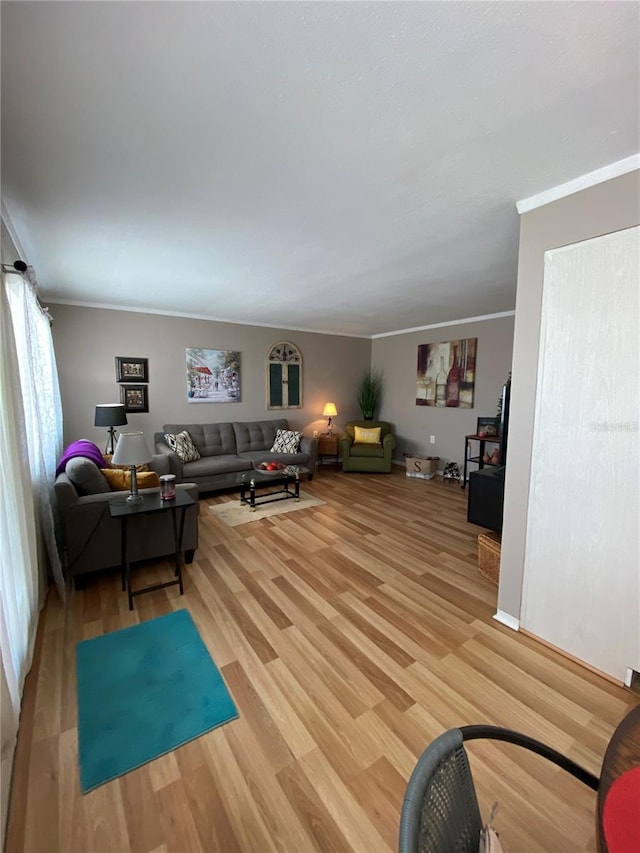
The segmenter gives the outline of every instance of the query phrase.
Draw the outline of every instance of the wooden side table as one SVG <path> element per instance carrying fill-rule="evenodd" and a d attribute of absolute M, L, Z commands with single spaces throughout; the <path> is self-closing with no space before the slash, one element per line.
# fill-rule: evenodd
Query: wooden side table
<path fill-rule="evenodd" d="M 332 434 L 323 434 L 318 437 L 318 448 L 317 465 L 319 469 L 322 464 L 324 457 L 333 457 L 335 461 L 336 470 L 339 470 L 339 445 L 340 437 L 337 432 Z"/>

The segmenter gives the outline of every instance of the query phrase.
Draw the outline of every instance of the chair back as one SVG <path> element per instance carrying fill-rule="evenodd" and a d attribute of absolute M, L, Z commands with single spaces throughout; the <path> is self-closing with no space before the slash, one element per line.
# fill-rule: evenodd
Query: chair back
<path fill-rule="evenodd" d="M 399 835 L 399 853 L 443 853 L 450 850 L 459 853 L 478 853 L 482 823 L 475 789 L 461 731 L 456 728 L 442 734 L 428 746 L 421 756 L 409 780 L 402 807 Z"/>

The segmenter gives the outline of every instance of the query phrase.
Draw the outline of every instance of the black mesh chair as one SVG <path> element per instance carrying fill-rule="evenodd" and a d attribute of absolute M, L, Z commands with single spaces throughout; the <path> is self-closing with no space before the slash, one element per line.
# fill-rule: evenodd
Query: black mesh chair
<path fill-rule="evenodd" d="M 599 782 L 598 778 L 555 750 L 532 738 L 504 728 L 490 726 L 476 725 L 452 729 L 439 736 L 422 754 L 410 778 L 402 806 L 399 836 L 399 853 L 478 853 L 482 822 L 471 770 L 463 742 L 480 738 L 504 741 L 528 749 L 561 767 L 592 789 L 597 791 Z"/>

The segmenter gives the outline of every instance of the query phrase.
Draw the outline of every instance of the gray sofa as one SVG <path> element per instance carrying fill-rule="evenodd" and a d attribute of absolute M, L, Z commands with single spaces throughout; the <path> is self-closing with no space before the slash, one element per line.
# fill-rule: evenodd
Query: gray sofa
<path fill-rule="evenodd" d="M 302 436 L 298 453 L 269 453 L 278 429 L 289 430 L 288 421 L 284 418 L 262 421 L 195 424 L 164 424 L 162 433 L 154 433 L 155 451 L 168 457 L 171 473 L 175 474 L 178 483 L 186 481 L 196 483 L 201 493 L 231 488 L 235 485 L 238 473 L 251 470 L 255 462 L 270 459 L 307 467 L 310 472 L 307 479 L 312 479 L 317 457 L 317 439 Z M 201 458 L 192 462 L 183 463 L 179 456 L 170 449 L 165 439 L 165 433 L 177 434 L 185 430 L 189 433 Z"/>
<path fill-rule="evenodd" d="M 65 471 L 57 476 L 54 487 L 64 549 L 63 560 L 66 573 L 74 577 L 121 565 L 121 522 L 110 515 L 109 501 L 126 498 L 128 491 L 111 491 L 107 486 L 105 490 L 94 491 L 93 480 L 82 483 L 76 478 L 75 484 Z M 153 513 L 131 518 L 128 523 L 128 550 L 131 562 L 175 554 L 173 528 L 163 513 Z M 196 504 L 186 510 L 183 546 L 186 562 L 190 563 L 198 546 L 198 487 L 191 482 L 177 486 L 196 500 Z M 159 475 L 170 472 L 167 457 L 155 454 L 149 467 Z M 141 494 L 159 492 L 157 488 L 140 489 Z M 93 463 L 89 463 L 99 473 L 99 469 Z"/>

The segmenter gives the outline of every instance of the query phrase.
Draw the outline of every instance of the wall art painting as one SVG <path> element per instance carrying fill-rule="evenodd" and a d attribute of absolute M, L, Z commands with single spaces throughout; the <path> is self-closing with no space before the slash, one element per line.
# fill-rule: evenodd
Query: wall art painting
<path fill-rule="evenodd" d="M 438 343 L 418 345 L 416 392 L 416 406 L 424 406 L 462 408 L 473 408 L 474 400 L 475 373 L 477 338 L 471 338 Z"/>
<path fill-rule="evenodd" d="M 236 351 L 195 348 L 186 348 L 187 383 L 187 403 L 220 403 L 239 402 L 241 398 L 240 369 L 240 353 Z"/>

